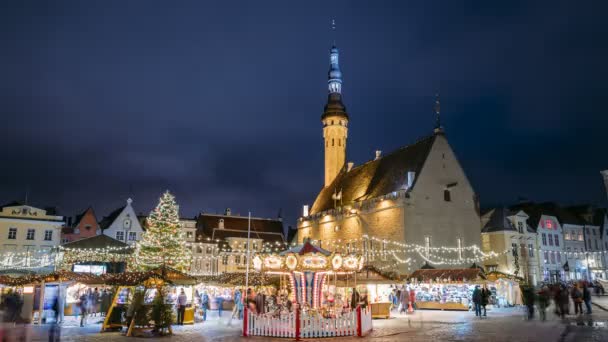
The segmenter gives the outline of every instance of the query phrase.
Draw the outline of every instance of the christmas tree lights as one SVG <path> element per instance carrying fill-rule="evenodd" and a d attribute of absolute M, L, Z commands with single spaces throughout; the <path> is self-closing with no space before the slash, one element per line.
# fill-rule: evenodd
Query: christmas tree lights
<path fill-rule="evenodd" d="M 136 245 L 133 257 L 133 261 L 130 266 L 137 270 L 143 271 L 153 268 L 164 266 L 171 267 L 179 271 L 185 271 L 189 269 L 192 259 L 191 250 L 187 245 L 184 235 L 181 231 L 179 217 L 178 208 L 174 196 L 167 191 L 161 197 L 157 206 L 150 214 L 147 219 L 147 229 L 142 238 Z"/>

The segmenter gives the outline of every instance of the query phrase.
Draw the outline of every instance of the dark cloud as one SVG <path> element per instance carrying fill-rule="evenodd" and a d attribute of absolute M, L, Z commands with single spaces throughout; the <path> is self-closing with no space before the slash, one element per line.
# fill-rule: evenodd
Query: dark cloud
<path fill-rule="evenodd" d="M 605 200 L 599 169 L 608 168 L 605 156 L 607 117 L 603 114 L 606 88 L 608 47 L 604 42 L 608 29 L 602 16 L 606 9 L 604 2 L 589 2 L 575 6 L 565 1 L 538 2 L 434 1 L 421 3 L 345 1 L 328 2 L 227 2 L 208 4 L 196 1 L 176 4 L 149 1 L 107 2 L 94 5 L 71 0 L 44 4 L 4 3 L 0 16 L 0 37 L 4 43 L 0 59 L 0 146 L 4 149 L 0 174 L 0 197 L 6 201 L 23 197 L 28 187 L 32 202 L 57 207 L 70 214 L 93 203 L 100 215 L 134 197 L 137 211 L 148 211 L 165 188 L 175 192 L 185 215 L 231 208 L 243 214 L 249 209 L 262 216 L 275 216 L 280 207 L 292 225 L 302 203 L 311 203 L 322 184 L 322 153 L 320 116 L 324 105 L 329 44 L 336 38 L 345 77 L 344 98 L 351 118 L 348 158 L 358 164 L 372 158 L 375 149 L 390 151 L 428 133 L 432 127 L 433 94 L 442 91 L 443 120 L 450 140 L 484 204 L 511 202 L 521 195 L 540 200 L 599 203 Z M 327 28 L 331 17 L 337 17 L 338 30 L 334 38 Z"/>

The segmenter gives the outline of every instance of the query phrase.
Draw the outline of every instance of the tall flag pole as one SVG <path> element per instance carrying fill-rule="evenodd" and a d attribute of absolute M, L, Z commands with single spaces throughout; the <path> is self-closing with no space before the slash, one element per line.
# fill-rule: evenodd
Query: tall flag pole
<path fill-rule="evenodd" d="M 248 286 L 249 282 L 249 278 L 250 258 L 250 242 L 251 222 L 251 212 L 249 212 L 248 215 L 248 224 L 247 245 L 247 257 L 246 274 L 246 278 L 245 295 L 247 295 L 247 291 L 249 288 Z"/>

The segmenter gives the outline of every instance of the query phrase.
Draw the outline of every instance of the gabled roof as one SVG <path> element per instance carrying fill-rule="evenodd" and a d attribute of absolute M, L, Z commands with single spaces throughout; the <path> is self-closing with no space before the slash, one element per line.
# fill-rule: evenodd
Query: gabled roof
<path fill-rule="evenodd" d="M 95 248 L 118 247 L 125 247 L 129 245 L 114 239 L 106 235 L 101 234 L 93 237 L 78 240 L 73 242 L 69 242 L 62 245 L 63 248 L 76 248 L 80 249 L 85 248 Z"/>
<path fill-rule="evenodd" d="M 99 223 L 100 228 L 103 230 L 103 229 L 107 229 L 116 219 L 124 209 L 127 206 L 123 206 L 119 208 L 118 208 L 112 212 L 107 216 L 104 217 Z"/>
<path fill-rule="evenodd" d="M 349 171 L 343 169 L 331 184 L 321 190 L 311 209 L 311 215 L 334 208 L 334 202 L 332 195 L 336 192 L 342 191 L 342 198 L 341 203 L 344 205 L 363 200 L 378 197 L 395 191 L 402 190 L 407 182 L 407 175 L 408 171 L 416 172 L 417 178 L 436 138 L 435 133 L 422 139 L 410 145 L 401 148 L 389 154 L 356 167 Z"/>
<path fill-rule="evenodd" d="M 223 240 L 229 237 L 237 237 L 246 238 L 248 229 L 248 217 L 231 215 L 200 214 L 196 217 L 197 237 L 197 241 L 204 241 L 208 237 L 213 240 Z M 250 238 L 261 239 L 267 242 L 285 242 L 282 219 L 273 219 L 257 218 L 251 217 L 251 229 Z M 223 229 L 220 228 L 220 221 L 223 221 Z"/>
<path fill-rule="evenodd" d="M 90 208 L 92 211 L 92 209 L 93 208 L 89 207 L 88 208 L 84 210 L 84 211 L 77 215 L 76 215 L 73 223 L 73 227 L 74 227 L 78 226 L 80 222 Z"/>
<path fill-rule="evenodd" d="M 488 221 L 482 229 L 482 232 L 485 233 L 501 231 L 518 231 L 508 218 L 508 217 L 514 215 L 515 213 L 504 207 L 501 207 L 490 210 L 486 215 L 490 216 Z"/>

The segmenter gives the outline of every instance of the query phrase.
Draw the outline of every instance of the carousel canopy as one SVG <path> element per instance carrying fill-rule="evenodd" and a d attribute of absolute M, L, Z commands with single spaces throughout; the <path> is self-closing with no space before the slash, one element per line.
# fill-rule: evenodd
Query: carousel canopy
<path fill-rule="evenodd" d="M 282 252 L 279 254 L 282 256 L 289 254 L 295 254 L 302 255 L 310 253 L 318 253 L 327 256 L 331 255 L 332 253 L 320 247 L 316 246 L 314 246 L 311 242 L 310 244 L 310 240 L 305 240 L 304 244 L 296 246 L 292 248 Z"/>

